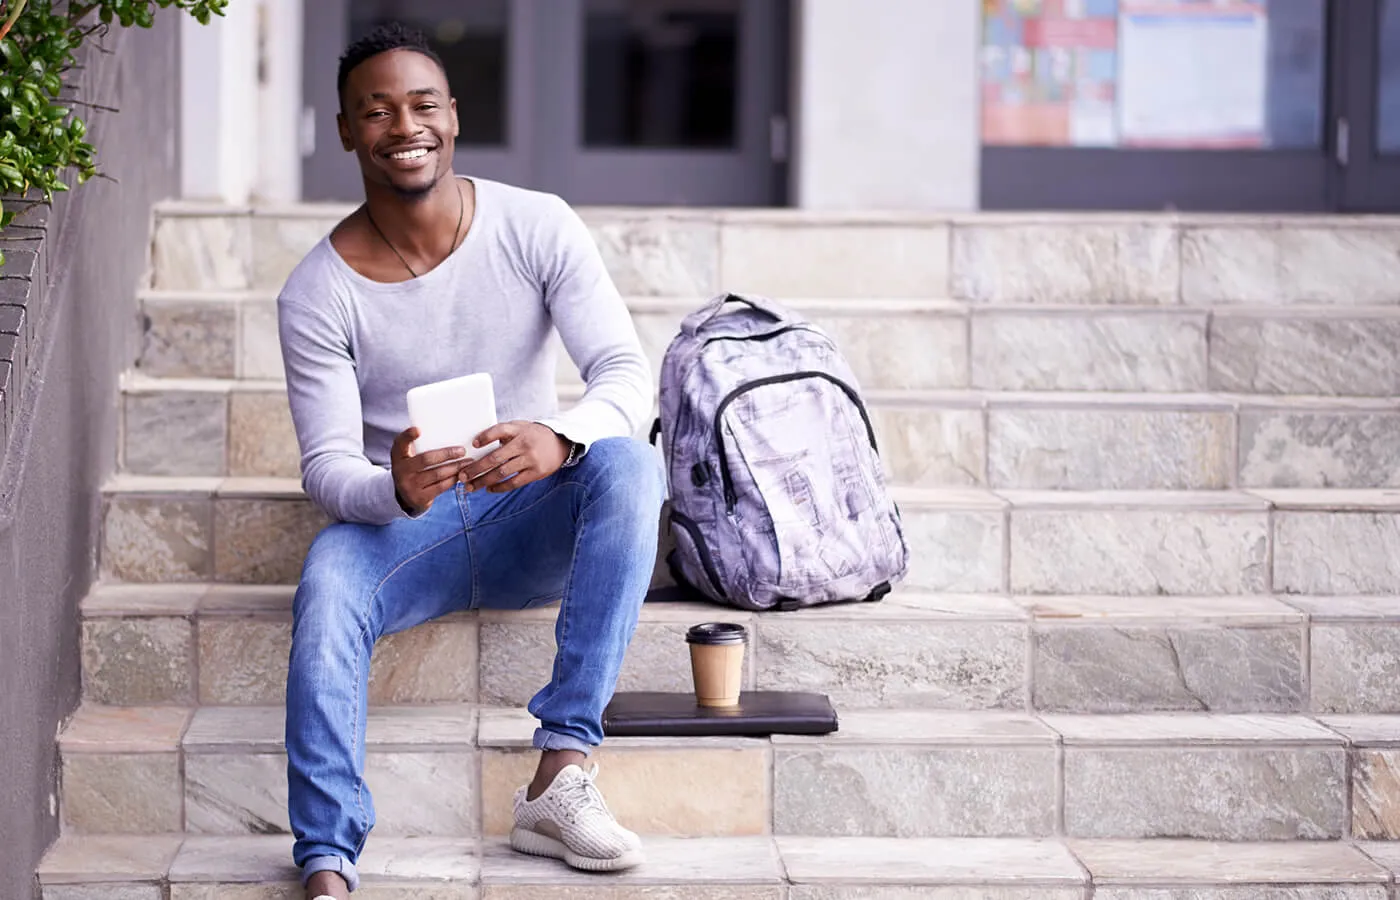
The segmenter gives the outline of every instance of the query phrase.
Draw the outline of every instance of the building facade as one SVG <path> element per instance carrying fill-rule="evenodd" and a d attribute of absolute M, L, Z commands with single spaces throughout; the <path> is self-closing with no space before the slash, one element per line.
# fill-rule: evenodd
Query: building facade
<path fill-rule="evenodd" d="M 356 170 L 336 138 L 335 65 L 347 42 L 393 18 L 421 27 L 444 60 L 459 108 L 458 171 L 554 191 L 581 205 L 727 206 L 954 211 L 1021 209 L 1379 212 L 1400 209 L 1400 0 L 244 0 L 213 28 L 186 25 L 184 91 L 185 196 L 238 202 L 351 201 L 360 195 Z"/>

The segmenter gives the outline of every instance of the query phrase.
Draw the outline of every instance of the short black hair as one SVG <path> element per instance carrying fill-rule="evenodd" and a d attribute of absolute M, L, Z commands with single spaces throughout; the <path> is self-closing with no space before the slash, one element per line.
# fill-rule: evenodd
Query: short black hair
<path fill-rule="evenodd" d="M 409 50 L 430 58 L 443 72 L 446 78 L 446 68 L 440 57 L 430 46 L 421 32 L 396 21 L 390 21 L 380 25 L 349 45 L 340 59 L 337 77 L 337 94 L 343 99 L 343 92 L 350 73 L 363 62 L 382 53 L 394 50 Z"/>

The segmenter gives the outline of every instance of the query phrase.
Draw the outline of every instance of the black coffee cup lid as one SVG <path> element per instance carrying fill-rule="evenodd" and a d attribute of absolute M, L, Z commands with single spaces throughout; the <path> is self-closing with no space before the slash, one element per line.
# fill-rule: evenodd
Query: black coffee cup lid
<path fill-rule="evenodd" d="M 735 623 L 712 622 L 695 625 L 688 630 L 686 637 L 686 643 L 706 645 L 722 645 L 742 643 L 746 643 L 748 639 L 747 629 L 743 625 Z"/>

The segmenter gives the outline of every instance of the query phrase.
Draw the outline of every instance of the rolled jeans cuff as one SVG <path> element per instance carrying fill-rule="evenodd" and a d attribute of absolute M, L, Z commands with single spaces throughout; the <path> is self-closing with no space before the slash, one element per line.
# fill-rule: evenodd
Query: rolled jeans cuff
<path fill-rule="evenodd" d="M 575 737 L 541 728 L 536 728 L 532 742 L 535 749 L 544 750 L 561 750 L 576 751 L 590 757 L 594 748 L 586 742 Z"/>
<path fill-rule="evenodd" d="M 356 891 L 359 885 L 359 878 L 356 866 L 342 857 L 336 856 L 321 856 L 308 859 L 302 868 L 302 883 L 304 888 L 311 876 L 319 872 L 326 871 L 336 872 L 342 876 L 351 892 Z"/>

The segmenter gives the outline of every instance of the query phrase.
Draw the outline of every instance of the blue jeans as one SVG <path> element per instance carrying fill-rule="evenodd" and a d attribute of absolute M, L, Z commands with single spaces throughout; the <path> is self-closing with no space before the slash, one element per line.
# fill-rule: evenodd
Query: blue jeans
<path fill-rule="evenodd" d="M 425 515 L 380 526 L 338 523 L 323 529 L 310 548 L 295 597 L 286 715 L 290 823 L 295 836 L 294 859 L 306 879 L 319 870 L 340 871 L 353 890 L 359 885 L 355 865 L 374 822 L 373 802 L 363 780 L 368 679 L 372 649 L 379 638 L 461 609 L 522 609 L 562 599 L 555 632 L 557 651 L 550 679 L 527 706 L 540 725 L 534 736 L 535 748 L 589 751 L 602 742 L 601 716 L 610 699 L 650 581 L 655 560 L 663 484 L 661 464 L 650 446 L 628 437 L 596 441 L 577 465 L 503 495 L 457 487 L 439 496 Z"/>

